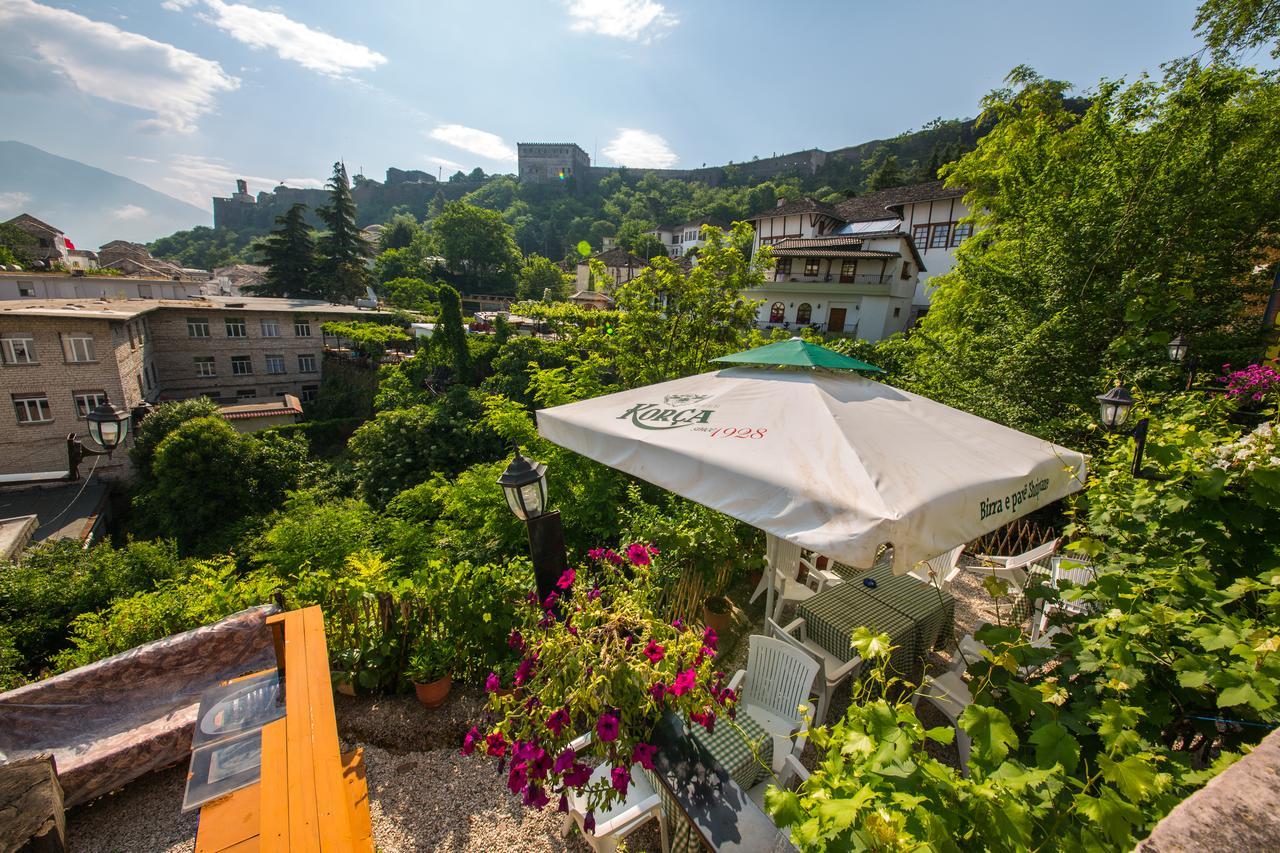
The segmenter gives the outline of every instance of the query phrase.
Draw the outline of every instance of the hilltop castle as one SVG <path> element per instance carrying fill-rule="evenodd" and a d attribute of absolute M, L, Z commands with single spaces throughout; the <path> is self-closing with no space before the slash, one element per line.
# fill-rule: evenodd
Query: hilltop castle
<path fill-rule="evenodd" d="M 627 168 L 631 173 L 650 174 L 663 178 L 701 182 L 715 187 L 724 182 L 727 169 L 733 168 L 740 177 L 748 180 L 761 181 L 789 173 L 813 174 L 831 157 L 842 156 L 856 149 L 849 148 L 826 152 L 816 148 L 738 164 L 690 169 Z M 615 166 L 593 166 L 589 155 L 576 143 L 518 143 L 518 176 L 523 183 L 550 183 L 571 178 L 598 180 L 623 168 Z"/>

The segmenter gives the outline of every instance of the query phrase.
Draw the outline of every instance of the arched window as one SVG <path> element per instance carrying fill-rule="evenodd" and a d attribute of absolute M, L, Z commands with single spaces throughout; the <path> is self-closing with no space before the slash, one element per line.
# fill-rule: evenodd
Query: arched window
<path fill-rule="evenodd" d="M 810 303 L 801 303 L 798 307 L 797 311 L 796 322 L 797 325 L 808 325 L 811 321 L 812 309 Z"/>
<path fill-rule="evenodd" d="M 769 321 L 771 323 L 778 324 L 784 322 L 785 318 L 785 305 L 781 302 L 776 302 L 771 305 Z"/>

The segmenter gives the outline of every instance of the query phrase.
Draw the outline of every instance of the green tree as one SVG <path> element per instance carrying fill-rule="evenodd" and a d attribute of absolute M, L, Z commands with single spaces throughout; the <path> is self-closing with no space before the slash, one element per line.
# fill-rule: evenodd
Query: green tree
<path fill-rule="evenodd" d="M 466 382 L 470 374 L 470 357 L 467 345 L 467 334 L 462 321 L 461 299 L 457 291 L 447 285 L 442 285 L 439 290 L 440 313 L 432 341 L 433 349 L 438 348 L 442 355 L 441 360 L 451 365 L 455 375 L 459 381 Z"/>
<path fill-rule="evenodd" d="M 409 277 L 400 277 L 384 282 L 381 286 L 380 290 L 387 303 L 393 307 L 408 311 L 428 312 L 437 299 L 437 286 L 419 278 Z"/>
<path fill-rule="evenodd" d="M 882 148 L 877 156 L 872 159 L 872 170 L 867 179 L 867 190 L 874 191 L 902 185 L 906 180 L 906 174 L 899 164 L 897 155 L 886 153 Z"/>
<path fill-rule="evenodd" d="M 540 300 L 546 298 L 552 301 L 562 301 L 570 295 L 572 284 L 572 277 L 565 273 L 557 263 L 540 255 L 534 254 L 526 257 L 519 274 L 516 295 L 521 299 Z"/>
<path fill-rule="evenodd" d="M 31 251 L 34 247 L 36 242 L 34 238 L 25 231 L 15 225 L 0 222 L 0 264 L 28 266 L 32 260 Z"/>
<path fill-rule="evenodd" d="M 276 222 L 280 227 L 259 244 L 259 260 L 268 267 L 263 283 L 251 289 L 257 295 L 276 297 L 317 298 L 322 295 L 316 279 L 316 246 L 310 229 L 305 220 L 306 204 L 295 202 L 283 216 L 276 217 Z"/>
<path fill-rule="evenodd" d="M 1220 58 L 1270 44 L 1272 58 L 1280 56 L 1280 4 L 1273 0 L 1206 0 L 1198 7 L 1195 22 L 1195 29 Z"/>
<path fill-rule="evenodd" d="M 134 443 L 129 453 L 139 484 L 146 485 L 152 479 L 152 464 L 156 449 L 170 433 L 188 421 L 204 417 L 217 416 L 219 412 L 218 404 L 206 397 L 198 397 L 193 399 L 165 402 L 158 405 L 142 420 L 134 434 Z"/>
<path fill-rule="evenodd" d="M 1266 118 L 1280 108 L 1280 87 L 1268 76 L 1220 65 L 1174 70 L 1163 82 L 1140 81 L 1129 86 L 1104 81 L 1083 116 L 1066 109 L 1062 96 L 1067 84 L 1042 79 L 1023 67 L 1012 72 L 1009 86 L 984 101 L 984 118 L 992 127 L 976 149 L 943 170 L 951 184 L 967 187 L 978 234 L 958 248 L 956 270 L 937 279 L 931 309 L 907 343 L 908 379 L 921 392 L 1011 426 L 1051 438 L 1085 440 L 1090 434 L 1093 399 L 1118 377 L 1131 384 L 1161 373 L 1170 380 L 1164 345 L 1174 333 L 1194 338 L 1203 364 L 1220 364 L 1256 347 L 1260 323 L 1250 317 L 1263 294 L 1261 281 L 1251 274 L 1280 225 L 1280 127 Z"/>
<path fill-rule="evenodd" d="M 657 257 L 668 257 L 667 248 L 658 237 L 652 234 L 645 233 L 639 235 L 632 240 L 631 251 L 640 258 L 647 260 Z"/>
<path fill-rule="evenodd" d="M 461 202 L 450 202 L 432 225 L 448 268 L 453 272 L 459 274 L 470 292 L 510 293 L 513 289 L 513 279 L 520 260 L 520 253 L 515 243 L 512 229 L 498 213 Z"/>
<path fill-rule="evenodd" d="M 747 259 L 752 233 L 749 225 L 739 222 L 727 233 L 715 227 L 704 228 L 705 243 L 700 252 L 698 265 L 687 272 L 669 258 L 658 258 L 637 277 L 616 287 L 612 294 L 621 315 L 615 335 L 617 367 L 624 381 L 632 387 L 695 373 L 708 367 L 708 359 L 742 349 L 748 333 L 753 328 L 757 303 L 742 297 L 743 291 L 762 285 L 769 258 L 767 250 Z"/>
<path fill-rule="evenodd" d="M 401 213 L 394 216 L 385 224 L 381 233 L 380 248 L 384 251 L 391 249 L 403 249 L 409 246 L 420 231 L 421 227 L 415 218 L 407 213 Z"/>
<path fill-rule="evenodd" d="M 349 441 L 349 450 L 364 496 L 377 507 L 383 505 L 401 491 L 428 480 L 438 473 L 450 478 L 471 465 L 501 455 L 503 448 L 497 437 L 484 423 L 480 394 L 463 386 L 454 386 L 446 395 L 429 404 L 383 412 L 359 428 Z"/>
<path fill-rule="evenodd" d="M 326 298 L 336 302 L 349 302 L 363 294 L 367 283 L 366 260 L 372 256 L 373 250 L 356 225 L 356 208 L 344 163 L 338 162 L 334 164 L 332 177 L 326 186 L 330 194 L 329 203 L 317 209 L 317 213 L 327 228 L 317 242 L 319 258 L 316 273 Z"/>

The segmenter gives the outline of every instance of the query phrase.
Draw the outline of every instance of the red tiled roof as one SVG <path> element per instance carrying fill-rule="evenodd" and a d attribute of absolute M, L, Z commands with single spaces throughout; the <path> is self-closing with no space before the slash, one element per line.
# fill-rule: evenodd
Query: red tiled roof
<path fill-rule="evenodd" d="M 786 202 L 773 208 L 767 209 L 748 217 L 747 221 L 757 221 L 762 219 L 807 213 L 819 213 L 835 219 L 843 219 L 834 206 L 809 197 Z"/>
<path fill-rule="evenodd" d="M 891 251 L 875 250 L 825 248 L 787 248 L 779 249 L 775 247 L 772 253 L 774 257 L 834 257 L 872 259 L 892 259 L 901 257 L 900 253 Z"/>

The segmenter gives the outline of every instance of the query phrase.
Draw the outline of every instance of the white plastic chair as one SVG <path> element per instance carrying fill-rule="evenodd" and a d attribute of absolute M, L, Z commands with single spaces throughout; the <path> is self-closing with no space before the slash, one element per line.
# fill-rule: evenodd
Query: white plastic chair
<path fill-rule="evenodd" d="M 803 717 L 800 707 L 807 703 L 820 665 L 807 651 L 783 640 L 761 635 L 751 635 L 747 668 L 736 673 L 728 686 L 735 690 L 741 689 L 738 702 L 738 712 L 750 715 L 773 740 L 772 770 L 776 776 L 785 772 L 787 754 L 793 754 L 798 758 L 804 747 Z"/>
<path fill-rule="evenodd" d="M 766 627 L 772 636 L 802 650 L 819 662 L 819 675 L 815 682 L 818 699 L 812 725 L 822 725 L 829 709 L 832 695 L 837 687 L 846 680 L 859 676 L 863 661 L 857 654 L 847 661 L 831 653 L 815 641 L 808 639 L 805 619 L 799 618 L 784 626 L 779 625 L 774 619 L 766 618 Z"/>
<path fill-rule="evenodd" d="M 1061 539 L 1054 539 L 1019 555 L 1008 557 L 985 555 L 975 555 L 979 563 L 970 567 L 970 570 L 985 575 L 990 574 L 1009 583 L 1013 594 L 1021 594 L 1027 588 L 1029 567 L 1050 557 L 1056 552 Z"/>
<path fill-rule="evenodd" d="M 795 755 L 788 754 L 785 761 L 784 772 L 776 777 L 770 777 L 752 787 L 748 792 L 749 799 L 763 811 L 765 810 L 765 795 L 770 787 L 776 785 L 782 788 L 793 790 L 797 789 L 803 782 L 809 778 L 810 773 Z"/>
<path fill-rule="evenodd" d="M 969 776 L 968 764 L 971 748 L 971 739 L 959 724 L 959 719 L 965 708 L 974 701 L 963 677 L 969 662 L 979 660 L 987 647 L 978 641 L 970 634 L 961 639 L 951 667 L 946 671 L 937 675 L 927 675 L 912 698 L 913 707 L 917 707 L 922 698 L 932 703 L 948 720 L 955 730 L 955 739 L 962 775 Z"/>
<path fill-rule="evenodd" d="M 660 828 L 661 850 L 666 853 L 670 850 L 667 827 L 661 816 L 661 799 L 644 774 L 634 764 L 631 768 L 630 784 L 624 800 L 605 811 L 597 812 L 594 832 L 587 832 L 584 825 L 588 802 L 571 789 L 568 793 L 569 810 L 562 819 L 561 836 L 566 838 L 575 822 L 585 841 L 597 853 L 613 853 L 621 840 L 651 819 L 657 820 Z M 610 782 L 612 767 L 608 761 L 599 766 L 591 776 L 587 788 L 594 788 Z M 590 742 L 592 736 L 589 732 L 572 741 L 568 746 L 581 752 Z"/>
<path fill-rule="evenodd" d="M 961 570 L 959 562 L 966 545 L 962 543 L 949 551 L 918 564 L 906 573 L 924 583 L 944 588 L 954 580 Z"/>
<path fill-rule="evenodd" d="M 807 562 L 801 560 L 809 571 L 804 582 L 786 576 L 776 597 L 775 609 L 772 615 L 773 620 L 780 620 L 786 604 L 799 604 L 826 589 L 844 583 L 844 578 L 832 570 L 826 569 L 817 569 Z"/>
<path fill-rule="evenodd" d="M 1082 615 L 1092 611 L 1092 605 L 1087 602 L 1060 600 L 1056 602 L 1046 602 L 1040 599 L 1036 604 L 1031 626 L 1030 639 L 1033 644 L 1056 633 L 1066 632 L 1061 626 L 1050 626 L 1050 617 L 1056 613 L 1066 613 L 1072 615 Z M 1096 576 L 1094 565 L 1077 560 L 1054 556 L 1050 562 L 1050 584 L 1057 590 L 1061 581 L 1066 581 L 1075 586 L 1086 586 L 1092 583 Z"/>
<path fill-rule="evenodd" d="M 770 534 L 766 534 L 765 571 L 748 602 L 753 604 L 761 594 L 767 591 L 769 582 L 774 582 L 775 590 L 780 589 L 785 578 L 789 577 L 795 579 L 802 564 L 806 569 L 813 569 L 812 565 L 802 558 L 800 546 Z"/>

